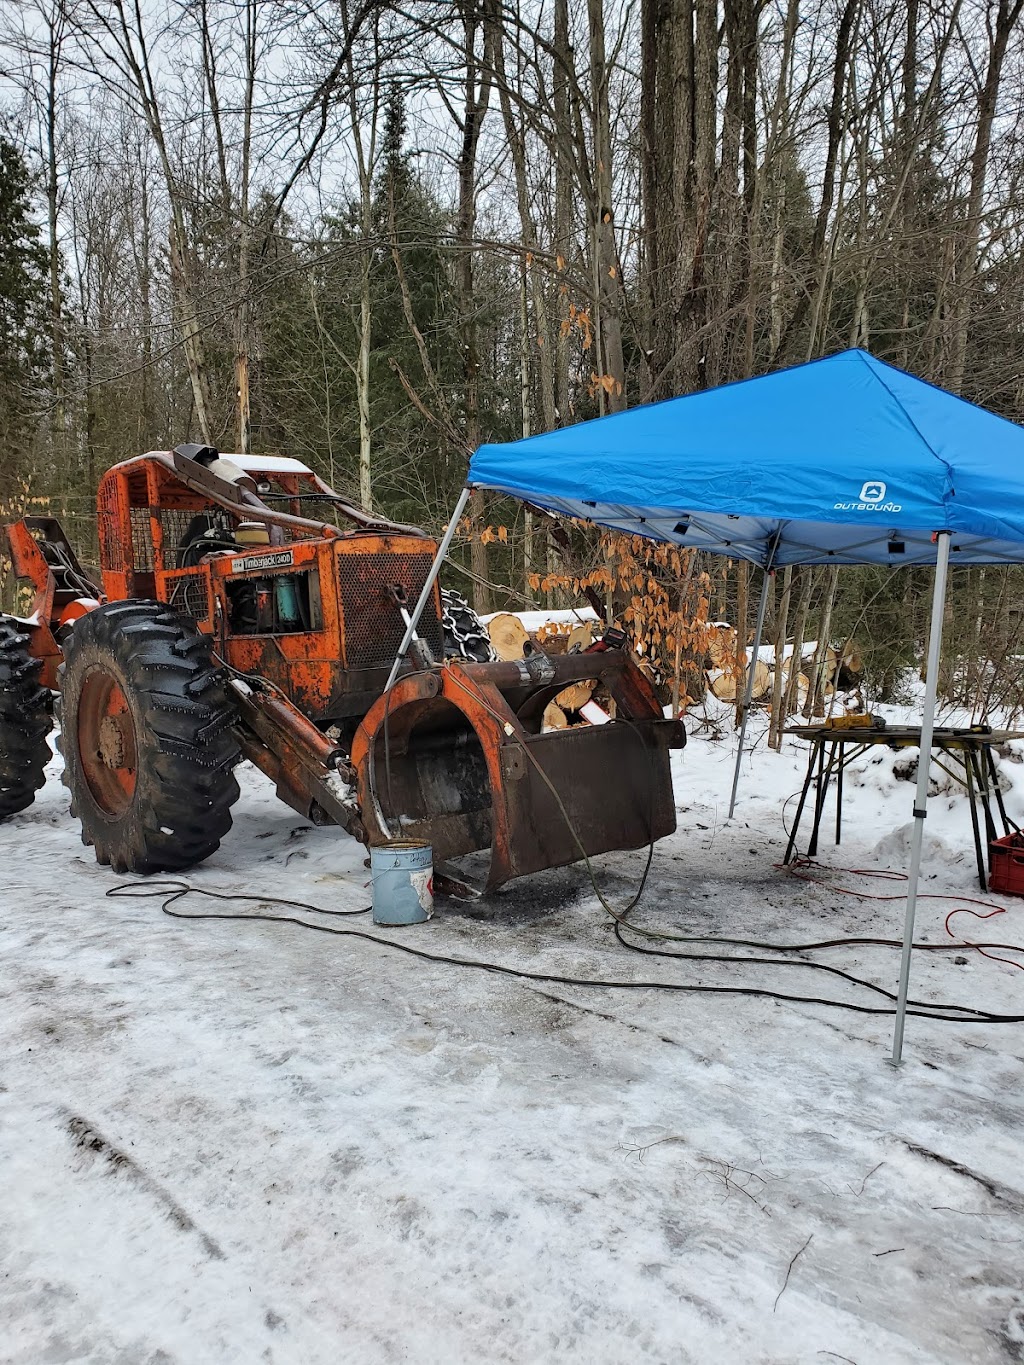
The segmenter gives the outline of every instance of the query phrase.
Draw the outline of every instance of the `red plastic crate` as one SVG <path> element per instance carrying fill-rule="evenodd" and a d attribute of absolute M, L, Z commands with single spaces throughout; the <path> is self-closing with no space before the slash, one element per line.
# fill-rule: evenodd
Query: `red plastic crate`
<path fill-rule="evenodd" d="M 1014 833 L 990 842 L 990 854 L 991 868 L 988 884 L 991 891 L 1009 895 L 1024 896 L 1024 836 Z"/>

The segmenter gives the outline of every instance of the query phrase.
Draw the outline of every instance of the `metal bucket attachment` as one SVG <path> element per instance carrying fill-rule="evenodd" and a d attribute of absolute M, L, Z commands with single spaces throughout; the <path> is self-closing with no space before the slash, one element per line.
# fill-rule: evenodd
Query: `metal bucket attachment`
<path fill-rule="evenodd" d="M 358 774 L 360 807 L 371 847 L 396 838 L 424 840 L 433 845 L 435 865 L 443 875 L 450 860 L 483 850 L 491 856 L 481 889 L 490 890 L 513 878 L 611 850 L 643 847 L 676 829 L 668 749 L 683 742 L 680 724 L 665 720 L 648 684 L 626 655 L 608 653 L 545 660 L 544 682 L 517 664 L 455 664 L 404 678 L 372 708 L 356 735 L 351 758 Z M 540 718 L 550 697 L 573 680 L 600 676 L 616 699 L 618 716 L 612 723 L 540 733 Z"/>

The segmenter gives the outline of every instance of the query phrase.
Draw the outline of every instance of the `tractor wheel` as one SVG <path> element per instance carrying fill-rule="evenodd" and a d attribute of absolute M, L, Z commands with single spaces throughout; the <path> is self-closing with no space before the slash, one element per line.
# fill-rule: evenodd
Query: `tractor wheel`
<path fill-rule="evenodd" d="M 495 657 L 486 628 L 464 597 L 455 590 L 441 589 L 442 617 L 445 656 L 449 658 L 462 658 L 479 662 L 491 662 Z"/>
<path fill-rule="evenodd" d="M 30 806 L 45 780 L 44 768 L 52 755 L 46 738 L 52 727 L 52 703 L 50 691 L 38 683 L 41 661 L 32 657 L 28 649 L 29 637 L 21 623 L 7 616 L 0 616 L 0 821 Z"/>
<path fill-rule="evenodd" d="M 64 781 L 71 793 L 73 813 L 81 820 L 83 843 L 94 845 L 97 860 L 119 872 L 149 873 L 187 869 L 211 855 L 231 826 L 230 808 L 240 793 L 232 770 L 240 755 L 230 727 L 234 714 L 223 673 L 212 663 L 210 642 L 193 623 L 154 601 L 126 601 L 101 606 L 77 621 L 64 647 L 65 662 L 60 670 L 61 748 L 64 758 Z"/>

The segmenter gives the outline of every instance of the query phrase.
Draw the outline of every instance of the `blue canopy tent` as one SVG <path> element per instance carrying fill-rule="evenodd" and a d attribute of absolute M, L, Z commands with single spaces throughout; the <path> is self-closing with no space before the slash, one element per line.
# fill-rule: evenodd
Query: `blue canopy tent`
<path fill-rule="evenodd" d="M 765 570 L 755 634 L 755 656 L 763 625 L 769 573 L 782 565 L 849 564 L 936 564 L 921 751 L 930 753 L 948 562 L 970 564 L 1024 561 L 1024 429 L 855 349 L 791 369 L 639 408 L 507 444 L 482 445 L 471 459 L 467 484 L 438 554 L 437 569 L 472 488 L 492 489 L 560 514 L 632 534 L 748 560 Z M 929 764 L 919 766 L 893 1062 L 901 1060 Z M 733 807 L 744 736 L 741 732 L 730 814 Z M 395 672 L 412 636 L 418 611 L 414 615 Z"/>
<path fill-rule="evenodd" d="M 770 568 L 788 564 L 935 563 L 935 531 L 955 532 L 953 552 L 958 563 L 989 563 L 1024 559 L 1024 429 L 855 349 L 795 368 L 621 413 L 508 444 L 481 446 L 471 460 L 468 483 L 523 498 L 543 508 L 627 532 L 743 558 Z"/>

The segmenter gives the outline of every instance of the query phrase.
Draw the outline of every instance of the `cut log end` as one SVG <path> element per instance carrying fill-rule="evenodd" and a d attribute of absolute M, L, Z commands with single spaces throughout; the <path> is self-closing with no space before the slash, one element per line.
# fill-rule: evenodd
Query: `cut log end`
<path fill-rule="evenodd" d="M 711 692 L 720 700 L 732 701 L 744 696 L 747 680 L 745 670 L 738 678 L 735 672 L 730 669 L 711 680 Z M 759 660 L 755 664 L 753 670 L 753 685 L 752 700 L 757 701 L 762 700 L 771 690 L 773 674 L 766 664 Z"/>
<path fill-rule="evenodd" d="M 568 719 L 564 711 L 555 702 L 551 702 L 545 708 L 542 719 L 542 731 L 557 730 L 568 728 Z"/>
<path fill-rule="evenodd" d="M 557 694 L 554 699 L 555 704 L 564 712 L 579 711 L 591 698 L 597 685 L 597 679 L 592 680 L 582 680 L 569 685 Z"/>
<path fill-rule="evenodd" d="M 526 629 L 519 617 L 509 612 L 501 612 L 492 617 L 488 624 L 487 628 L 491 643 L 499 660 L 506 661 L 521 659 L 524 655 L 524 647 L 529 637 Z"/>

